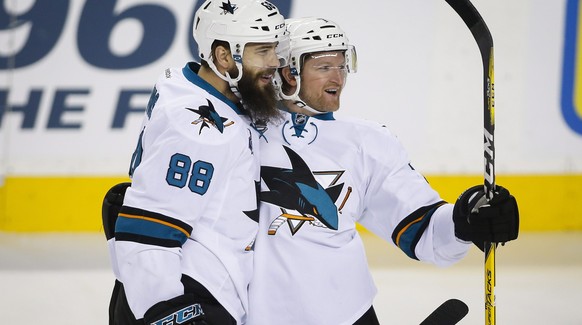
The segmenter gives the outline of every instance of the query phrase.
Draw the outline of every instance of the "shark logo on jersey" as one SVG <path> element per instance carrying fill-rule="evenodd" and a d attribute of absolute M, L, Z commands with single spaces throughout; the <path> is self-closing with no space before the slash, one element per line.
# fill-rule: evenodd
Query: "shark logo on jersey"
<path fill-rule="evenodd" d="M 261 167 L 261 176 L 270 191 L 262 191 L 260 197 L 261 201 L 280 206 L 283 213 L 270 225 L 269 234 L 274 235 L 279 227 L 287 220 L 292 234 L 296 233 L 307 220 L 312 225 L 337 230 L 339 225 L 338 209 L 334 203 L 337 199 L 343 188 L 344 183 L 336 184 L 338 177 L 326 188 L 317 182 L 312 172 L 300 156 L 288 147 L 283 146 L 292 165 L 291 169 L 266 166 Z M 289 213 L 288 210 L 296 210 L 297 214 Z"/>
<path fill-rule="evenodd" d="M 238 9 L 237 5 L 235 4 L 231 4 L 230 0 L 227 1 L 229 2 L 222 2 L 222 6 L 219 8 L 224 10 L 223 13 L 224 14 L 231 13 L 229 14 L 234 14 L 234 11 Z"/>
<path fill-rule="evenodd" d="M 259 181 L 255 181 L 255 185 L 256 203 L 257 208 L 253 210 L 249 211 L 243 211 L 244 214 L 252 220 L 257 223 L 259 223 L 259 197 L 261 182 Z M 245 247 L 245 251 L 250 251 L 254 250 L 254 246 L 256 237 Z"/>
<path fill-rule="evenodd" d="M 225 128 L 235 123 L 232 121 L 225 123 L 228 119 L 220 116 L 216 111 L 211 101 L 207 99 L 208 105 L 201 105 L 198 109 L 194 109 L 186 107 L 187 110 L 191 111 L 200 115 L 200 117 L 196 120 L 190 123 L 196 125 L 201 123 L 199 135 L 205 127 L 210 129 L 210 124 L 217 129 L 222 134 Z"/>

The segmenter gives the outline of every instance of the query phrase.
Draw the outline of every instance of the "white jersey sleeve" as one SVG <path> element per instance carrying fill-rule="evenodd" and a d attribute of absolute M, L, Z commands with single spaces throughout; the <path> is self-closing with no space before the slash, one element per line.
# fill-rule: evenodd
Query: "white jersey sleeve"
<path fill-rule="evenodd" d="M 455 241 L 450 230 L 450 208 L 429 185 L 422 175 L 411 167 L 408 156 L 396 137 L 386 128 L 376 123 L 349 118 L 335 119 L 331 113 L 311 117 L 285 112 L 285 118 L 279 125 L 271 125 L 261 139 L 261 217 L 255 252 L 255 271 L 250 289 L 250 325 L 280 324 L 284 325 L 299 324 L 352 324 L 371 307 L 376 291 L 367 263 L 364 246 L 356 227 L 358 223 L 390 242 L 395 244 L 410 257 L 425 261 L 445 264 L 458 256 L 457 251 L 467 251 L 466 245 Z"/>
<path fill-rule="evenodd" d="M 431 188 L 427 180 L 418 172 L 414 169 L 405 150 L 397 138 L 385 127 L 374 127 L 374 123 L 369 123 L 370 132 L 363 132 L 361 142 L 370 146 L 369 150 L 365 150 L 367 156 L 364 168 L 370 168 L 368 173 L 370 177 L 365 197 L 364 210 L 362 216 L 358 221 L 368 229 L 386 240 L 395 244 L 409 257 L 441 266 L 449 265 L 461 259 L 466 253 L 469 245 L 456 239 L 452 219 L 452 205 L 443 201 L 435 190 Z"/>
<path fill-rule="evenodd" d="M 189 70 L 170 69 L 158 80 L 148 107 L 136 150 L 132 159 L 132 184 L 126 193 L 124 203 L 116 225 L 115 253 L 120 280 L 124 285 L 130 307 L 138 320 L 154 304 L 183 294 L 182 276 L 189 276 L 204 285 L 235 318 L 242 324 L 247 303 L 247 288 L 252 271 L 253 252 L 249 248 L 255 238 L 258 225 L 256 188 L 259 178 L 258 146 L 254 149 L 253 144 L 258 142 L 258 135 L 241 116 L 234 105 Z"/>

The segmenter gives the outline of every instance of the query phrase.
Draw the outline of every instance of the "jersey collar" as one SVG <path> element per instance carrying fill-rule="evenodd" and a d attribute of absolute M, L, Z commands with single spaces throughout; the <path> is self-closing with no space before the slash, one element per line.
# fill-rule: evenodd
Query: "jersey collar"
<path fill-rule="evenodd" d="M 227 104 L 230 107 L 239 115 L 247 115 L 244 111 L 215 88 L 207 82 L 198 76 L 198 72 L 200 68 L 200 64 L 193 62 L 189 62 L 183 67 L 182 72 L 186 79 L 192 83 L 203 89 L 213 96 Z"/>
<path fill-rule="evenodd" d="M 324 112 L 326 113 L 317 114 L 310 117 L 321 120 L 335 120 L 334 115 L 333 117 L 333 112 Z"/>

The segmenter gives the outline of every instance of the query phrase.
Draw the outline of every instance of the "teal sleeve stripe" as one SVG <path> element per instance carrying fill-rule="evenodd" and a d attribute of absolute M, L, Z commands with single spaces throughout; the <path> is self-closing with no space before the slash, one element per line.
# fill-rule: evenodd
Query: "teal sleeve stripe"
<path fill-rule="evenodd" d="M 125 238 L 130 237 L 142 238 L 142 240 L 135 240 L 141 242 L 149 238 L 151 239 L 151 244 L 155 244 L 159 245 L 160 242 L 168 242 L 179 243 L 179 247 L 185 243 L 188 237 L 185 233 L 176 228 L 153 221 L 137 218 L 129 218 L 120 215 L 117 220 L 115 230 L 117 239 L 124 238 L 124 236 L 120 236 L 121 233 L 125 234 Z"/>
<path fill-rule="evenodd" d="M 415 249 L 430 221 L 435 211 L 442 205 L 446 203 L 444 200 L 431 205 L 422 207 L 418 209 L 402 220 L 395 229 L 392 235 L 392 240 L 407 256 L 413 259 L 418 260 L 418 259 L 415 253 Z"/>
<path fill-rule="evenodd" d="M 432 215 L 432 213 L 428 215 L 423 216 L 421 220 L 409 226 L 400 236 L 398 247 L 409 257 L 413 259 L 418 259 L 415 253 L 415 249 L 418 242 L 422 236 L 422 234 L 428 225 Z"/>

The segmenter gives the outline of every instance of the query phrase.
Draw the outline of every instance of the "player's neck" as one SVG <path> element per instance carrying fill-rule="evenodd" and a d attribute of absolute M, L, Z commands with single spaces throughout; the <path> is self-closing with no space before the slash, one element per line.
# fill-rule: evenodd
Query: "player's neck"
<path fill-rule="evenodd" d="M 216 74 L 213 70 L 204 66 L 201 66 L 198 75 L 199 77 L 207 82 L 217 90 L 224 95 L 230 100 L 235 103 L 239 103 L 239 99 L 236 96 L 231 90 L 227 82 L 222 79 L 218 76 Z"/>

